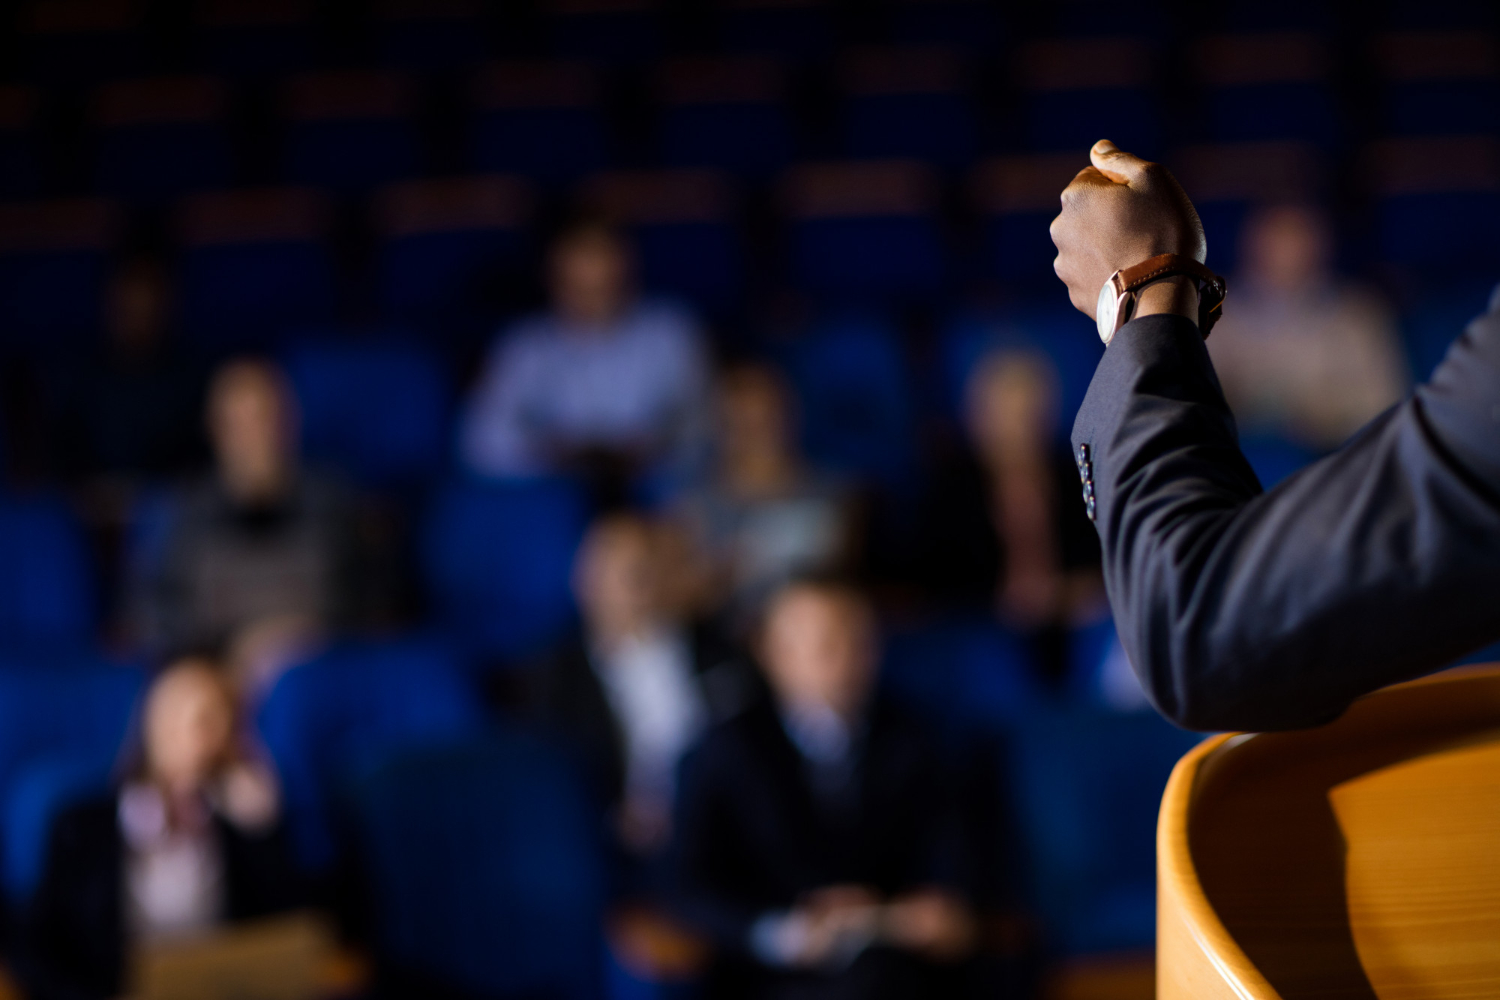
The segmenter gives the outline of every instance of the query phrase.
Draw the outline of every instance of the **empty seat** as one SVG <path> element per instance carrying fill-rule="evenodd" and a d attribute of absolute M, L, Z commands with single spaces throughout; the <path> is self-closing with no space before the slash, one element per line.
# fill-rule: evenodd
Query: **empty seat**
<path fill-rule="evenodd" d="M 292 845 L 299 863 L 310 872 L 327 872 L 339 855 L 345 796 L 360 775 L 393 750 L 460 738 L 483 727 L 483 711 L 456 658 L 441 644 L 414 638 L 401 640 L 344 642 L 289 670 L 278 679 L 256 716 L 257 730 L 280 775 Z"/>
<path fill-rule="evenodd" d="M 835 32 L 830 6 L 823 0 L 728 0 L 719 6 L 717 32 L 722 45 L 728 51 L 773 54 L 797 60 L 812 60 L 822 55 L 832 46 Z"/>
<path fill-rule="evenodd" d="M 503 175 L 448 180 L 406 182 L 381 190 L 376 202 L 375 221 L 379 236 L 379 294 L 384 315 L 391 320 L 449 336 L 478 334 L 492 317 L 494 288 L 524 265 L 525 225 L 529 220 L 530 196 L 525 184 Z"/>
<path fill-rule="evenodd" d="M 357 480 L 378 486 L 409 485 L 441 470 L 447 460 L 449 441 L 450 388 L 439 357 L 416 342 L 393 340 L 339 340 L 296 344 L 284 353 L 284 365 L 297 397 L 303 452 L 312 459 L 333 464 Z"/>
<path fill-rule="evenodd" d="M 209 0 L 194 6 L 194 44 L 207 68 L 222 76 L 254 80 L 305 70 L 312 60 L 314 0 Z"/>
<path fill-rule="evenodd" d="M 908 362 L 896 331 L 878 316 L 851 313 L 832 316 L 819 322 L 789 345 L 785 360 L 797 396 L 803 448 L 811 460 L 822 467 L 896 487 L 908 481 L 914 462 L 914 402 Z"/>
<path fill-rule="evenodd" d="M 1426 380 L 1470 321 L 1488 311 L 1496 286 L 1496 276 L 1492 273 L 1456 280 L 1440 280 L 1423 289 L 1402 311 L 1401 326 L 1413 374 L 1420 382 Z"/>
<path fill-rule="evenodd" d="M 46 496 L 0 496 L 0 551 L 6 554 L 0 561 L 0 642 L 23 643 L 58 641 L 85 642 L 93 637 L 97 598 L 86 540 L 74 514 L 60 499 Z"/>
<path fill-rule="evenodd" d="M 1177 760 L 1200 740 L 1197 735 L 1178 730 L 1153 713 L 1116 714 L 1071 712 L 1037 713 L 1013 730 L 1010 785 L 1015 796 L 1011 813 L 1018 818 L 1030 898 L 1042 917 L 1051 949 L 1065 956 L 1149 949 L 1155 938 L 1155 835 L 1157 811 L 1166 782 Z"/>
<path fill-rule="evenodd" d="M 861 158 L 909 157 L 952 168 L 969 162 L 978 146 L 976 115 L 966 88 L 965 64 L 952 50 L 902 48 L 857 50 L 845 58 L 838 77 L 844 97 L 843 124 L 845 149 L 849 155 Z"/>
<path fill-rule="evenodd" d="M 1209 266 L 1221 274 L 1233 274 L 1236 270 L 1241 228 L 1248 211 L 1257 205 L 1316 201 L 1326 190 L 1327 168 L 1318 146 L 1294 140 L 1272 140 L 1268 141 L 1194 145 L 1175 151 L 1168 163 L 1193 200 L 1206 232 Z"/>
<path fill-rule="evenodd" d="M 431 602 L 439 620 L 481 654 L 512 660 L 535 653 L 558 638 L 572 620 L 574 611 L 571 578 L 574 554 L 582 536 L 588 512 L 584 492 L 573 482 L 557 479 L 455 482 L 438 494 L 428 512 L 421 543 L 424 573 Z"/>
<path fill-rule="evenodd" d="M 674 167 L 709 167 L 761 178 L 786 166 L 794 150 L 791 123 L 784 103 L 786 83 L 785 72 L 777 63 L 764 58 L 740 57 L 713 59 L 697 58 L 672 61 L 658 74 L 657 87 L 661 106 L 660 139 L 663 159 Z"/>
<path fill-rule="evenodd" d="M 792 276 L 802 287 L 825 298 L 896 301 L 928 298 L 940 291 L 946 280 L 946 258 L 935 214 L 937 194 L 935 178 L 923 166 L 902 160 L 856 164 L 818 164 L 796 168 L 785 178 L 781 193 L 788 219 Z"/>
<path fill-rule="evenodd" d="M 118 211 L 106 201 L 74 200 L 0 206 L 0 343 L 35 349 L 57 349 L 76 345 L 100 327 L 109 251 L 119 226 Z"/>
<path fill-rule="evenodd" d="M 37 96 L 31 89 L 16 87 L 0 87 L 0 199 L 11 200 L 35 197 L 39 187 L 40 178 L 36 135 L 34 131 Z"/>
<path fill-rule="evenodd" d="M 577 63 L 504 63 L 490 67 L 479 76 L 474 95 L 476 110 L 472 136 L 473 158 L 476 168 L 484 172 L 517 173 L 548 183 L 563 183 L 602 168 L 606 159 L 606 131 L 600 107 L 597 77 L 587 66 Z"/>
<path fill-rule="evenodd" d="M 141 202 L 161 202 L 194 191 L 228 185 L 232 171 L 229 139 L 223 123 L 225 96 L 221 84 L 204 77 L 172 77 L 118 82 L 101 87 L 94 100 L 94 118 L 98 134 L 97 182 L 100 190 L 112 196 Z"/>
<path fill-rule="evenodd" d="M 419 168 L 419 138 L 412 118 L 416 107 L 416 95 L 411 80 L 393 73 L 337 72 L 305 75 L 293 78 L 284 89 L 285 112 L 288 119 L 283 174 L 292 183 L 330 188 L 342 194 L 355 194 L 411 175 Z"/>
<path fill-rule="evenodd" d="M 584 199 L 625 224 L 635 244 L 641 283 L 648 291 L 683 297 L 710 311 L 724 311 L 740 299 L 745 268 L 735 210 L 734 192 L 726 177 L 709 171 L 682 170 L 607 174 L 592 179 L 583 190 Z"/>
<path fill-rule="evenodd" d="M 881 668 L 881 689 L 920 709 L 946 732 L 982 730 L 990 731 L 1017 721 L 1036 710 L 1044 699 L 1034 680 L 1036 673 L 1024 642 L 992 619 L 954 619 L 898 630 L 885 638 Z"/>
<path fill-rule="evenodd" d="M 662 48 L 662 29 L 653 0 L 546 0 L 542 5 L 545 32 L 553 51 L 565 58 L 586 60 L 598 64 L 645 64 L 653 61 Z"/>
<path fill-rule="evenodd" d="M 1209 36 L 1194 45 L 1199 75 L 1206 87 L 1207 138 L 1219 141 L 1247 141 L 1277 139 L 1294 139 L 1331 148 L 1341 141 L 1341 119 L 1328 83 L 1329 59 L 1318 36 L 1302 32 L 1271 32 L 1250 34 Z"/>
<path fill-rule="evenodd" d="M 601 971 L 604 880 L 598 822 L 578 779 L 557 750 L 520 735 L 500 730 L 483 738 L 397 755 L 359 782 L 355 800 L 364 876 L 371 889 L 374 932 L 388 986 L 401 995 L 433 995 L 439 990 L 463 989 L 465 996 L 547 997 L 582 1000 L 602 995 Z"/>
<path fill-rule="evenodd" d="M 411 70 L 450 72 L 482 62 L 487 55 L 488 41 L 484 5 L 476 0 L 387 0 L 377 7 L 377 44 L 382 64 Z"/>
<path fill-rule="evenodd" d="M 145 61 L 145 43 L 140 5 L 127 0 L 37 0 L 18 11 L 15 49 L 28 80 L 46 86 L 86 86 L 114 78 L 140 73 Z"/>
<path fill-rule="evenodd" d="M 1390 135 L 1492 133 L 1500 131 L 1500 53 L 1493 33 L 1478 31 L 1427 31 L 1390 33 L 1374 40 L 1374 55 L 1384 81 L 1384 129 Z"/>
<path fill-rule="evenodd" d="M 1048 227 L 1059 211 L 1059 195 L 1081 168 L 1087 153 L 1065 153 L 998 157 L 985 161 L 975 168 L 970 185 L 971 196 L 984 222 L 983 254 L 978 269 L 984 278 L 1030 287 L 1055 278 L 1052 266 L 1057 252 Z"/>
<path fill-rule="evenodd" d="M 1373 144 L 1365 151 L 1364 162 L 1371 189 L 1377 197 L 1375 247 L 1380 259 L 1419 275 L 1456 277 L 1494 275 L 1494 233 L 1500 230 L 1500 141 L 1492 136 L 1392 139 Z"/>
<path fill-rule="evenodd" d="M 323 239 L 328 221 L 327 206 L 317 194 L 303 190 L 280 189 L 196 195 L 186 201 L 177 219 L 181 247 L 181 312 L 184 331 L 198 349 L 213 354 L 276 343 L 289 327 L 327 323 L 332 319 L 336 297 L 333 265 Z"/>
<path fill-rule="evenodd" d="M 890 35 L 904 44 L 935 44 L 975 50 L 989 50 L 999 42 L 1000 17 L 994 6 L 984 0 L 894 0 L 889 9 Z"/>
<path fill-rule="evenodd" d="M 1081 161 L 1094 142 L 1108 136 L 1121 148 L 1151 157 L 1159 147 L 1160 131 L 1156 104 L 1149 89 L 1151 52 L 1138 38 L 1104 37 L 1035 41 L 1020 48 L 1017 70 L 1022 91 L 1021 132 L 1036 151 L 1072 151 Z"/>

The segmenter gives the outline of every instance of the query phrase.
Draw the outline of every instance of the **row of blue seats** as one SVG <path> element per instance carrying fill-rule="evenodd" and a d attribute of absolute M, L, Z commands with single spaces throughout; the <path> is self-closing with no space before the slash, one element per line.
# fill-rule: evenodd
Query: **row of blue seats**
<path fill-rule="evenodd" d="M 642 280 L 649 291 L 683 296 L 717 317 L 740 316 L 753 282 L 785 281 L 825 302 L 936 303 L 984 280 L 1008 282 L 1031 294 L 1052 286 L 1054 249 L 1047 231 L 1065 177 L 1047 186 L 1048 198 L 983 214 L 982 240 L 956 242 L 936 211 L 938 190 L 919 166 L 894 160 L 877 164 L 817 166 L 797 172 L 789 189 L 796 195 L 772 260 L 761 261 L 750 253 L 732 192 L 716 175 L 669 173 L 610 177 L 593 186 L 600 200 L 640 208 L 625 220 L 638 245 Z M 330 323 L 338 312 L 346 278 L 326 241 L 324 204 L 308 191 L 278 191 L 200 197 L 187 203 L 180 228 L 181 321 L 189 344 L 208 353 L 272 343 L 291 330 Z M 384 234 L 376 245 L 372 305 L 387 320 L 444 336 L 479 336 L 503 307 L 505 282 L 528 274 L 538 248 L 513 186 L 496 177 L 399 188 L 381 203 Z M 117 216 L 106 203 L 68 202 L 0 208 L 0 344 L 33 349 L 72 347 L 98 328 Z M 1353 249 L 1361 263 L 1393 265 L 1421 274 L 1496 271 L 1491 235 L 1500 225 L 1500 177 L 1453 190 L 1396 192 L 1375 202 L 1367 234 Z M 1250 200 L 1208 198 L 1202 205 L 1218 268 L 1232 271 L 1235 236 Z M 1459 155 L 1470 146 L 1443 146 L 1432 155 Z"/>
<path fill-rule="evenodd" d="M 595 832 L 564 758 L 543 744 L 487 719 L 453 650 L 429 638 L 340 644 L 285 673 L 257 713 L 256 730 L 281 775 L 295 856 L 311 875 L 330 873 L 354 844 L 375 885 L 381 942 L 398 957 L 493 990 L 504 976 L 560 975 L 595 966 L 602 877 Z M 1099 668 L 1084 655 L 1075 667 L 1077 690 L 1062 700 L 1033 688 L 1025 658 L 994 625 L 955 622 L 895 635 L 886 666 L 887 685 L 946 725 L 1006 738 L 996 794 L 1014 816 L 1024 856 L 1024 894 L 1047 920 L 1053 946 L 1066 953 L 1149 947 L 1152 935 L 1152 835 L 1156 802 L 1172 762 L 1195 741 L 1147 713 L 1114 713 L 1090 688 Z M 0 659 L 0 874 L 9 905 L 22 906 L 39 878 L 50 820 L 69 800 L 107 788 L 145 679 L 141 670 L 79 658 L 71 662 L 30 662 L 15 656 Z M 1079 642 L 1095 656 L 1110 645 L 1107 622 Z"/>

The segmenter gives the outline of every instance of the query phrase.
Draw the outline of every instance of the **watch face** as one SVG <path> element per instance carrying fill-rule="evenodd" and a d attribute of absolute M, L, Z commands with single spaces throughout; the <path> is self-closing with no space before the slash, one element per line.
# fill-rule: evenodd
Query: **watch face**
<path fill-rule="evenodd" d="M 1106 344 L 1110 342 L 1116 327 L 1116 318 L 1121 296 L 1115 289 L 1114 274 L 1101 287 L 1096 307 L 1096 319 L 1098 331 L 1102 341 Z"/>

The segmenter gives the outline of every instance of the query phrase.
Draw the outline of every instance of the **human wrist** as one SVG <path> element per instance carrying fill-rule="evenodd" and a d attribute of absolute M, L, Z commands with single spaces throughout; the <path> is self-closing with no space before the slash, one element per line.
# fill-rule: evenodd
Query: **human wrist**
<path fill-rule="evenodd" d="M 1197 281 L 1189 275 L 1177 275 L 1150 283 L 1138 292 L 1136 305 L 1131 315 L 1132 319 L 1153 315 L 1169 314 L 1182 316 L 1197 323 L 1199 316 L 1199 295 Z"/>

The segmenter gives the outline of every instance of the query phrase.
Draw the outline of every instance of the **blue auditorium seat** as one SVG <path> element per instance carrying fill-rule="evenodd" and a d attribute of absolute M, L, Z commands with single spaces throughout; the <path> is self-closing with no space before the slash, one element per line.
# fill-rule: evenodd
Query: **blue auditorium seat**
<path fill-rule="evenodd" d="M 1494 34 L 1478 30 L 1397 31 L 1375 38 L 1372 47 L 1383 78 L 1384 129 L 1389 135 L 1500 133 L 1500 76 L 1495 65 Z"/>
<path fill-rule="evenodd" d="M 1327 147 L 1337 146 L 1341 138 L 1341 118 L 1328 82 L 1330 58 L 1317 35 L 1299 31 L 1273 31 L 1211 36 L 1195 42 L 1199 73 L 1205 84 L 1205 115 L 1208 137 L 1216 141 L 1297 140 Z"/>
<path fill-rule="evenodd" d="M 909 157 L 951 168 L 969 163 L 978 147 L 977 121 L 971 100 L 966 92 L 965 65 L 952 50 L 903 48 L 855 51 L 847 57 L 840 76 L 844 94 L 843 129 L 846 153 L 857 158 Z"/>
<path fill-rule="evenodd" d="M 735 191 L 726 178 L 710 171 L 678 170 L 599 175 L 585 189 L 585 197 L 625 224 L 634 243 L 641 284 L 648 292 L 687 299 L 703 310 L 723 314 L 739 302 L 745 271 L 737 217 Z"/>
<path fill-rule="evenodd" d="M 18 63 L 26 81 L 50 87 L 90 86 L 110 79 L 139 74 L 147 60 L 147 41 L 142 9 L 130 3 L 76 4 L 61 1 L 10 5 L 8 24 L 14 24 L 12 65 Z"/>
<path fill-rule="evenodd" d="M 543 28 L 552 50 L 567 59 L 576 59 L 604 65 L 642 65 L 652 63 L 659 55 L 663 42 L 662 26 L 658 17 L 654 0 L 611 0 L 607 3 L 556 3 L 543 17 Z"/>
<path fill-rule="evenodd" d="M 1413 191 L 1386 195 L 1376 206 L 1376 253 L 1380 259 L 1430 278 L 1457 271 L 1462 277 L 1500 273 L 1500 259 L 1493 236 L 1500 228 L 1500 184 L 1488 190 L 1454 191 Z"/>
<path fill-rule="evenodd" d="M 331 322 L 336 302 L 334 266 L 323 240 L 328 219 L 326 204 L 313 192 L 291 189 L 196 195 L 186 202 L 178 222 L 183 248 L 181 260 L 181 311 L 184 333 L 195 349 L 212 355 L 276 344 L 289 328 Z"/>
<path fill-rule="evenodd" d="M 343 339 L 299 343 L 287 349 L 282 360 L 297 397 L 303 452 L 311 459 L 332 464 L 359 481 L 378 486 L 409 484 L 441 470 L 446 463 L 449 437 L 450 387 L 439 356 L 419 343 L 401 339 L 363 340 Z"/>
<path fill-rule="evenodd" d="M 1043 919 L 1049 950 L 1068 956 L 1151 948 L 1155 930 L 1155 825 L 1161 794 L 1174 763 L 1201 737 L 1176 729 L 1153 713 L 1038 712 L 1014 729 L 1010 752 L 1012 813 L 1017 818 L 1031 902 Z"/>
<path fill-rule="evenodd" d="M 48 350 L 77 346 L 100 327 L 108 265 L 108 254 L 117 229 L 118 213 L 109 203 L 93 200 L 72 200 L 0 206 L 0 344 L 27 349 Z"/>
<path fill-rule="evenodd" d="M 284 175 L 289 182 L 331 189 L 345 195 L 360 195 L 375 187 L 413 175 L 419 167 L 419 139 L 413 119 L 416 101 L 412 81 L 394 73 L 344 72 L 312 74 L 295 77 L 285 89 L 287 128 L 284 152 Z"/>
<path fill-rule="evenodd" d="M 474 96 L 476 109 L 471 138 L 473 163 L 479 171 L 520 174 L 548 184 L 565 183 L 603 168 L 607 155 L 606 129 L 599 105 L 599 85 L 593 70 L 578 63 L 509 63 L 491 67 L 478 79 Z"/>
<path fill-rule="evenodd" d="M 762 178 L 782 169 L 789 161 L 793 151 L 792 124 L 784 103 L 786 76 L 780 65 L 762 58 L 740 57 L 717 59 L 684 59 L 668 64 L 658 75 L 658 89 L 661 108 L 660 141 L 663 159 L 672 167 L 704 167 L 730 171 L 747 177 Z"/>
<path fill-rule="evenodd" d="M 788 346 L 784 361 L 797 395 L 802 446 L 816 465 L 845 474 L 899 487 L 908 480 L 914 464 L 915 406 L 908 361 L 897 333 L 880 317 L 848 312 L 821 320 Z"/>
<path fill-rule="evenodd" d="M 424 574 L 437 619 L 481 654 L 512 660 L 537 653 L 570 625 L 574 612 L 571 579 L 573 559 L 588 517 L 587 502 L 581 487 L 568 480 L 539 478 L 495 481 L 466 480 L 452 483 L 438 494 L 429 509 L 421 541 Z"/>
<path fill-rule="evenodd" d="M 311 5 L 293 2 L 246 5 L 236 4 L 194 4 L 194 47 L 208 69 L 221 76 L 256 81 L 306 70 L 313 58 L 314 40 Z"/>
<path fill-rule="evenodd" d="M 834 44 L 835 30 L 829 5 L 818 0 L 733 0 L 719 6 L 716 29 L 723 49 L 732 52 L 770 54 L 801 61 L 818 59 Z"/>
<path fill-rule="evenodd" d="M 65 503 L 54 496 L 0 496 L 0 595 L 0 642 L 21 644 L 88 641 L 94 634 L 97 597 L 87 544 L 80 525 Z"/>
<path fill-rule="evenodd" d="M 225 101 L 222 86 L 212 79 L 197 77 L 170 77 L 112 83 L 100 89 L 95 98 L 95 118 L 98 129 L 97 187 L 107 195 L 131 201 L 159 204 L 193 191 L 222 187 L 232 180 L 230 141 L 223 120 Z"/>
<path fill-rule="evenodd" d="M 426 72 L 450 72 L 477 64 L 485 58 L 488 50 L 487 28 L 481 4 L 431 4 L 419 2 L 387 3 L 377 13 L 377 46 L 381 65 Z"/>
<path fill-rule="evenodd" d="M 485 296 L 491 286 L 525 266 L 524 252 L 529 245 L 525 228 L 531 203 L 525 183 L 501 175 L 434 181 L 416 181 L 395 185 L 380 192 L 376 212 L 379 235 L 379 293 L 386 319 L 450 337 L 486 332 L 491 320 Z"/>
<path fill-rule="evenodd" d="M 460 737 L 481 728 L 484 712 L 454 654 L 436 639 L 408 638 L 399 640 L 343 642 L 290 669 L 279 678 L 257 714 L 257 729 L 281 776 L 291 839 L 297 859 L 309 872 L 326 873 L 339 855 L 345 795 L 354 780 L 387 752 Z"/>
<path fill-rule="evenodd" d="M 1311 448 L 1270 433 L 1243 434 L 1240 441 L 1240 447 L 1264 488 L 1268 490 L 1317 459 L 1319 454 Z"/>
<path fill-rule="evenodd" d="M 1473 319 L 1487 312 L 1500 279 L 1500 274 L 1492 274 L 1465 281 L 1447 281 L 1426 289 L 1402 312 L 1401 325 L 1414 377 L 1419 381 L 1427 380 L 1453 343 Z"/>
<path fill-rule="evenodd" d="M 993 620 L 978 618 L 949 620 L 897 630 L 885 637 L 881 670 L 881 687 L 886 691 L 918 709 L 948 732 L 994 731 L 1014 723 L 1037 710 L 1045 699 L 1035 680 L 1036 672 L 1024 641 Z"/>
<path fill-rule="evenodd" d="M 35 92 L 25 88 L 13 87 L 0 87 L 0 199 L 16 200 L 34 197 L 38 191 L 40 179 L 37 142 L 39 137 L 34 132 L 37 99 Z"/>
<path fill-rule="evenodd" d="M 1018 288 L 1030 289 L 1057 280 L 1052 266 L 1057 252 L 1048 228 L 1057 214 L 1059 193 L 1079 171 L 1080 154 L 1073 152 L 1037 155 L 1010 155 L 987 160 L 975 168 L 970 186 L 971 194 L 984 221 L 984 244 L 979 270 L 982 277 L 992 280 L 999 278 Z"/>
<path fill-rule="evenodd" d="M 0 880 L 11 903 L 21 902 L 40 876 L 52 819 L 74 799 L 107 790 L 121 763 L 121 754 L 146 682 L 144 671 L 99 660 L 89 654 L 40 655 L 10 652 L 0 654 L 0 825 Z"/>
<path fill-rule="evenodd" d="M 913 163 L 894 161 L 851 164 L 823 164 L 795 168 L 785 181 L 784 194 L 789 216 L 790 262 L 795 282 L 825 300 L 898 302 L 929 299 L 938 294 L 947 280 L 947 258 L 937 223 L 934 179 L 925 169 Z"/>
<path fill-rule="evenodd" d="M 458 990 L 471 997 L 546 997 L 561 1000 L 592 1000 L 601 995 L 602 919 L 605 883 L 598 821 L 576 777 L 556 750 L 519 734 L 499 730 L 477 739 L 396 755 L 360 781 L 355 797 L 361 859 L 372 896 L 373 926 L 385 980 L 400 995 L 430 995 L 440 989 Z"/>
<path fill-rule="evenodd" d="M 897 0 L 891 6 L 889 17 L 891 26 L 890 35 L 904 44 L 941 45 L 974 50 L 988 50 L 1000 42 L 1000 17 L 993 5 L 983 0 Z"/>
<path fill-rule="evenodd" d="M 1072 151 L 1078 157 L 1102 136 L 1108 136 L 1121 148 L 1152 157 L 1160 146 L 1160 126 L 1157 103 L 1149 89 L 1150 52 L 1139 39 L 1106 36 L 1031 42 L 1020 51 L 1020 73 L 1022 86 L 1021 129 L 1033 151 Z"/>

